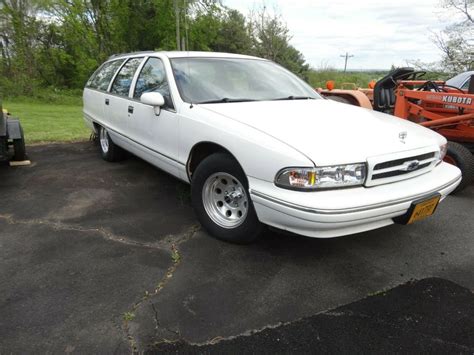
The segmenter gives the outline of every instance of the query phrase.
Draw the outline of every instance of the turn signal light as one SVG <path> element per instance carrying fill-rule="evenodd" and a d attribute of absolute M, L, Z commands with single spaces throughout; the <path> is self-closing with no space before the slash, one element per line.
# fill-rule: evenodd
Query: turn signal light
<path fill-rule="evenodd" d="M 335 82 L 331 80 L 329 81 L 327 81 L 326 84 L 326 88 L 329 90 L 333 90 L 335 87 Z"/>

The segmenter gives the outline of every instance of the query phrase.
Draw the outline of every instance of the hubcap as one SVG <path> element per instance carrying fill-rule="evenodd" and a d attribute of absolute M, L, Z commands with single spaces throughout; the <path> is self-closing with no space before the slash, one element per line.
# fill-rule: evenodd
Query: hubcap
<path fill-rule="evenodd" d="M 212 175 L 205 181 L 202 192 L 202 199 L 204 207 L 211 220 L 221 227 L 229 229 L 238 227 L 243 223 L 247 215 L 248 207 L 248 199 L 246 191 L 244 187 L 237 178 L 227 173 L 220 172 Z"/>
<path fill-rule="evenodd" d="M 109 149 L 109 143 L 107 131 L 106 132 L 105 128 L 101 127 L 100 130 L 100 137 L 99 137 L 101 148 L 104 153 L 107 153 Z"/>

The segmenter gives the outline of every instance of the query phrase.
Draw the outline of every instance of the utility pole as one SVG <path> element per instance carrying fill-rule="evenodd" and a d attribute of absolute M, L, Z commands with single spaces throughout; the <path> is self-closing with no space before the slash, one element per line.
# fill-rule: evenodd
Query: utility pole
<path fill-rule="evenodd" d="M 176 25 L 176 48 L 179 52 L 181 50 L 181 46 L 180 29 L 180 11 L 178 3 L 178 0 L 174 0 L 175 15 Z"/>
<path fill-rule="evenodd" d="M 347 51 L 345 55 L 341 55 L 339 56 L 345 58 L 344 74 L 345 73 L 346 73 L 348 59 L 354 57 L 354 55 L 349 55 L 349 54 Z"/>

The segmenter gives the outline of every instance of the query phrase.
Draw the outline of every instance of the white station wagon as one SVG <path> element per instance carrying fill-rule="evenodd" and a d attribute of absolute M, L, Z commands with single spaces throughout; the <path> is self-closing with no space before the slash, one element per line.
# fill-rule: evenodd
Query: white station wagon
<path fill-rule="evenodd" d="M 458 186 L 461 180 L 461 170 L 442 161 L 447 148 L 445 138 L 416 124 L 384 114 L 324 99 L 302 80 L 273 62 L 255 57 L 220 53 L 182 52 L 141 52 L 110 57 L 92 76 L 84 89 L 84 117 L 87 124 L 99 137 L 102 157 L 109 162 L 121 159 L 125 149 L 191 185 L 192 203 L 200 223 L 212 235 L 223 240 L 240 243 L 252 242 L 266 225 L 312 237 L 327 238 L 367 231 L 394 223 L 409 224 L 432 214 L 441 200 Z"/>

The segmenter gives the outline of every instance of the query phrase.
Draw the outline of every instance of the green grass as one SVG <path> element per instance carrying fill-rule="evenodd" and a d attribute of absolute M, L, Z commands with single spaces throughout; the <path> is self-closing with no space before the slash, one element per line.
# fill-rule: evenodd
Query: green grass
<path fill-rule="evenodd" d="M 326 88 L 326 82 L 333 79 L 336 88 L 342 88 L 344 83 L 353 83 L 356 87 L 363 88 L 367 88 L 370 81 L 375 80 L 375 81 L 379 80 L 388 74 L 389 70 L 385 71 L 380 71 L 354 72 L 349 71 L 345 73 L 341 71 L 328 69 L 330 70 L 312 70 L 308 73 L 308 77 L 310 85 L 315 88 Z M 420 79 L 425 80 L 445 80 L 449 78 L 448 74 L 440 72 L 428 72 Z M 346 86 L 345 89 L 351 89 L 351 86 Z"/>
<path fill-rule="evenodd" d="M 325 70 L 323 71 L 311 71 L 309 74 L 309 82 L 312 87 L 317 88 L 321 88 L 326 89 L 326 81 L 332 80 L 335 82 L 336 88 L 341 88 L 341 84 L 346 83 L 352 83 L 356 85 L 356 87 L 367 88 L 370 81 L 380 79 L 385 76 L 387 72 L 350 72 L 344 73 L 340 71 L 332 70 Z"/>
<path fill-rule="evenodd" d="M 68 142 L 79 141 L 88 139 L 90 135 L 90 131 L 85 125 L 82 116 L 82 107 L 79 99 L 72 103 L 63 104 L 42 102 L 37 100 L 27 101 L 23 98 L 16 99 L 6 99 L 3 103 L 3 108 L 8 110 L 11 115 L 19 118 L 23 128 L 27 144 L 35 143 L 58 142 Z"/>

